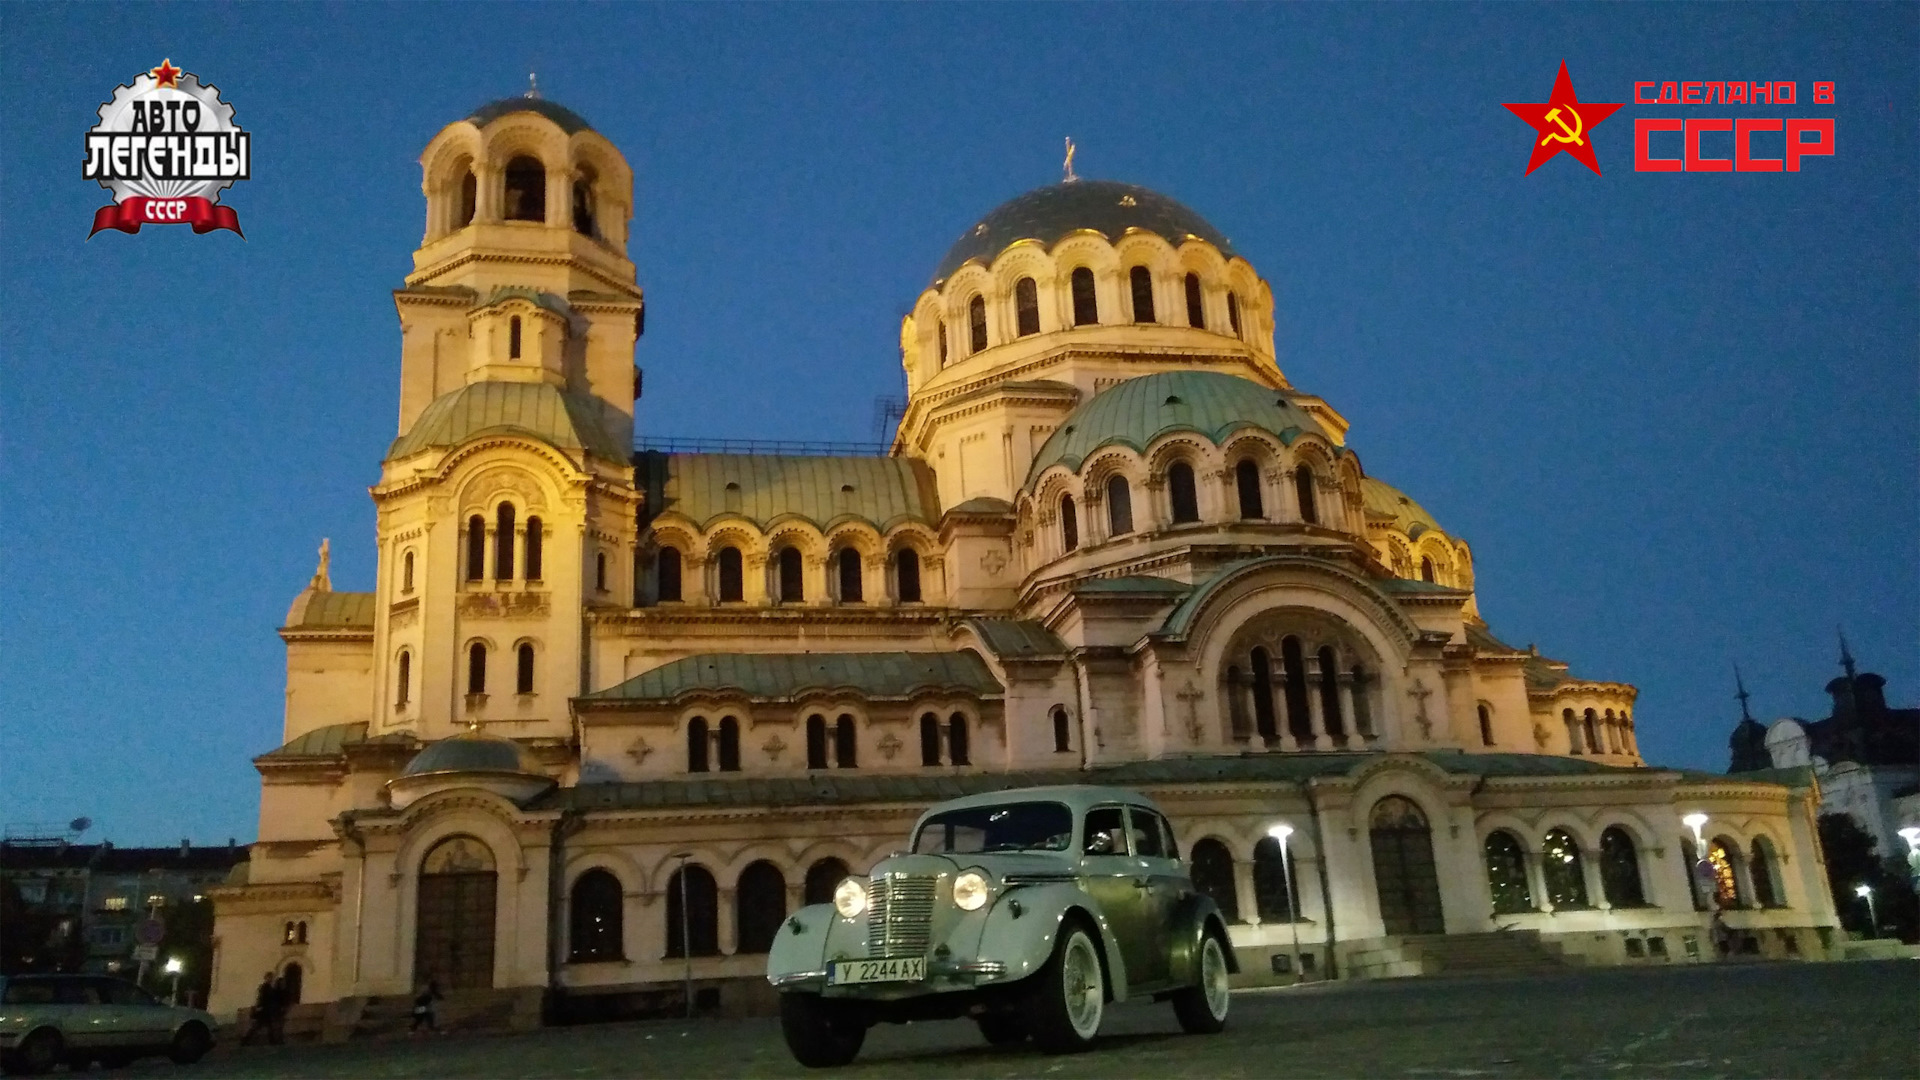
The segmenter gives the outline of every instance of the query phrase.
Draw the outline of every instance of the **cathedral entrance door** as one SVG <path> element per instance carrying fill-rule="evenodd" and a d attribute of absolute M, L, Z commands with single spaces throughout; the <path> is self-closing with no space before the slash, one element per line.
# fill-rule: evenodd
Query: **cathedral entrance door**
<path fill-rule="evenodd" d="M 1375 805 L 1371 816 L 1370 838 L 1379 903 L 1386 935 L 1444 934 L 1445 928 L 1429 824 L 1417 805 L 1402 796 L 1388 796 Z"/>
<path fill-rule="evenodd" d="M 418 892 L 414 976 L 417 985 L 436 979 L 441 990 L 491 988 L 493 983 L 497 875 L 491 850 L 473 837 L 454 836 L 437 844 L 423 860 Z"/>

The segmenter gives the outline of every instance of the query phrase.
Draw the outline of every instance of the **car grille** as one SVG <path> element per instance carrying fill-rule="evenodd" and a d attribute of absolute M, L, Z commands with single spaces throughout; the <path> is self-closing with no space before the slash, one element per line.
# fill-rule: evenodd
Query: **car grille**
<path fill-rule="evenodd" d="M 885 957 L 924 954 L 930 946 L 932 916 L 935 904 L 936 878 L 931 876 L 882 875 L 872 878 L 869 889 L 868 946 L 870 957 Z"/>

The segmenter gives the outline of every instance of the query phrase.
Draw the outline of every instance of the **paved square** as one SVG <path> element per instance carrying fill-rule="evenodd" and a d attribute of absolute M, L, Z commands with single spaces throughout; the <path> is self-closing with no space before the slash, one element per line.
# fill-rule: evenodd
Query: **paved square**
<path fill-rule="evenodd" d="M 193 1069 L 142 1065 L 141 1069 L 185 1077 L 754 1077 L 843 1075 L 853 1077 L 1406 1077 L 1410 1078 L 1920 1076 L 1920 1039 L 1915 1035 L 1920 993 L 1920 962 L 1839 964 L 1743 964 L 1651 970 L 1606 969 L 1520 978 L 1395 980 L 1237 994 L 1227 1033 L 1212 1037 L 1181 1035 L 1168 1006 L 1130 1006 L 1111 1011 L 1098 1049 L 1082 1056 L 1048 1057 L 1026 1047 L 989 1049 L 967 1020 L 875 1028 L 857 1062 L 845 1069 L 810 1073 L 791 1060 L 773 1019 L 630 1023 L 554 1029 L 519 1035 L 438 1038 L 328 1046 L 221 1049 Z"/>

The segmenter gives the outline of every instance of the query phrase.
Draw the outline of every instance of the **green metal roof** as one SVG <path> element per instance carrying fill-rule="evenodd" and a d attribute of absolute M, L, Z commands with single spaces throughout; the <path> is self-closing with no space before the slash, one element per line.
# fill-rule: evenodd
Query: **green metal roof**
<path fill-rule="evenodd" d="M 495 100 L 479 107 L 468 118 L 474 125 L 483 127 L 497 119 L 516 112 L 532 112 L 545 117 L 554 122 L 568 135 L 584 130 L 592 130 L 591 125 L 576 113 L 554 102 L 539 98 L 520 96 Z"/>
<path fill-rule="evenodd" d="M 1489 627 L 1468 621 L 1465 625 L 1465 634 L 1468 644 L 1483 652 L 1498 652 L 1512 654 L 1524 654 L 1528 650 L 1518 649 L 1505 643 L 1492 634 Z"/>
<path fill-rule="evenodd" d="M 671 701 L 696 690 L 740 692 L 752 700 L 782 701 L 812 690 L 847 690 L 869 700 L 904 699 L 924 690 L 956 690 L 984 697 L 1001 695 L 1004 689 L 978 655 L 969 651 L 941 652 L 702 654 L 671 662 L 608 688 L 575 699 L 582 702 L 635 701 Z"/>
<path fill-rule="evenodd" d="M 974 618 L 967 623 L 979 634 L 987 648 L 997 657 L 1004 659 L 1025 659 L 1037 657 L 1065 657 L 1067 650 L 1065 643 L 1042 624 L 1036 621 L 1001 618 Z"/>
<path fill-rule="evenodd" d="M 1149 575 L 1137 575 L 1084 580 L 1074 585 L 1072 591 L 1077 594 L 1134 595 L 1146 594 L 1163 596 L 1170 600 L 1190 591 L 1194 586 L 1171 579 Z"/>
<path fill-rule="evenodd" d="M 266 757 L 301 757 L 338 755 L 346 745 L 363 742 L 369 725 L 365 721 L 324 726 L 308 732 L 261 756 Z"/>
<path fill-rule="evenodd" d="M 941 515 L 933 476 L 923 462 L 907 457 L 728 454 L 663 454 L 649 451 L 637 458 L 650 509 L 683 515 L 702 527 L 724 515 L 738 515 L 763 528 L 782 518 L 793 515 L 822 527 L 844 518 L 859 519 L 883 530 L 903 519 L 935 524 Z"/>
<path fill-rule="evenodd" d="M 1158 437 L 1174 431 L 1194 431 L 1217 445 L 1239 428 L 1250 427 L 1268 431 L 1288 445 L 1304 431 L 1327 435 L 1317 420 L 1294 404 L 1286 393 L 1237 376 L 1205 371 L 1172 371 L 1137 377 L 1114 386 L 1076 408 L 1047 440 L 1033 461 L 1028 474 L 1029 482 L 1057 463 L 1076 471 L 1087 457 L 1104 446 L 1120 444 L 1141 452 Z"/>
<path fill-rule="evenodd" d="M 508 433 L 532 437 L 562 450 L 584 450 L 602 459 L 627 464 L 631 453 L 615 433 L 629 427 L 624 415 L 592 395 L 569 392 L 543 382 L 485 382 L 473 383 L 438 398 L 424 410 L 408 432 L 393 442 L 386 457 L 391 461 L 431 448 L 453 447 L 486 434 Z"/>
<path fill-rule="evenodd" d="M 1070 181 L 1029 191 L 993 209 L 956 241 L 933 273 L 935 283 L 942 282 L 969 259 L 988 264 L 1012 243 L 1027 238 L 1048 246 L 1075 231 L 1091 228 L 1115 242 L 1133 228 L 1157 234 L 1177 247 L 1191 235 L 1210 243 L 1229 259 L 1235 254 L 1228 239 L 1197 213 L 1171 198 L 1147 188 L 1118 182 L 1091 179 Z"/>
<path fill-rule="evenodd" d="M 1379 580 L 1377 584 L 1386 592 L 1413 595 L 1433 595 L 1444 594 L 1464 596 L 1468 595 L 1469 591 L 1422 580 L 1393 577 Z"/>
<path fill-rule="evenodd" d="M 293 627 L 314 629 L 335 628 L 371 628 L 374 624 L 375 594 L 370 592 L 328 592 L 311 593 L 301 618 Z"/>
<path fill-rule="evenodd" d="M 1428 530 L 1446 532 L 1428 512 L 1398 489 L 1372 477 L 1364 477 L 1362 483 L 1363 498 L 1366 511 L 1370 514 L 1392 516 L 1395 526 L 1408 535 L 1410 539 L 1416 539 Z"/>

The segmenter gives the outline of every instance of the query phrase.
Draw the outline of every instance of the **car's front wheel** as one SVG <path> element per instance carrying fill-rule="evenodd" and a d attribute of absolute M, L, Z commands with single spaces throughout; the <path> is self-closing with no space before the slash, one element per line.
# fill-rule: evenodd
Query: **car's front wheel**
<path fill-rule="evenodd" d="M 1079 1052 L 1091 1047 L 1103 1019 L 1105 996 L 1104 976 L 1094 938 L 1082 922 L 1070 921 L 1063 924 L 1052 957 L 1036 977 L 1029 1008 L 1030 1035 L 1042 1051 L 1053 1054 Z"/>
<path fill-rule="evenodd" d="M 169 1049 L 169 1057 L 175 1062 L 181 1064 L 192 1064 L 201 1059 L 212 1047 L 212 1036 L 205 1026 L 197 1022 L 188 1022 L 176 1032 Z"/>
<path fill-rule="evenodd" d="M 4 1061 L 7 1074 L 38 1075 L 52 1070 L 64 1057 L 64 1042 L 58 1032 L 43 1028 L 29 1034 Z"/>
<path fill-rule="evenodd" d="M 867 1025 L 846 1003 L 827 1000 L 816 994 L 789 991 L 780 997 L 782 1031 L 790 1051 L 799 1063 L 810 1068 L 836 1067 L 850 1063 L 858 1054 L 864 1041 Z"/>
<path fill-rule="evenodd" d="M 1183 1031 L 1195 1034 L 1215 1034 L 1224 1029 L 1230 1004 L 1229 972 L 1223 948 L 1216 936 L 1207 933 L 1203 938 L 1197 961 L 1197 980 L 1195 985 L 1177 991 L 1171 996 L 1175 1012 Z"/>

